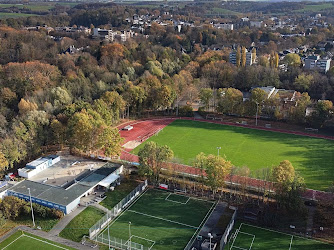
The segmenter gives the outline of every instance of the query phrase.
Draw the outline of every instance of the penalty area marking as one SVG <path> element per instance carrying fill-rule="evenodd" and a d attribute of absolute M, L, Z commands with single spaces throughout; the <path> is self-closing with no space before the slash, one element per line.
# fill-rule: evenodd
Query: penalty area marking
<path fill-rule="evenodd" d="M 21 234 L 23 235 L 21 235 L 6 246 L 3 248 L 1 249 L 6 249 L 8 247 L 16 241 L 22 237 L 27 237 L 37 241 L 44 242 L 42 243 L 46 244 L 56 247 L 60 249 L 68 250 L 68 248 L 65 248 L 54 244 L 40 239 L 33 237 L 29 235 L 27 235 L 23 233 Z"/>
<path fill-rule="evenodd" d="M 237 234 L 234 239 L 234 240 L 230 249 L 234 248 L 246 250 L 251 250 L 253 244 L 256 237 L 254 234 L 251 234 L 240 231 L 240 230 L 239 228 Z M 238 234 L 243 234 L 248 235 L 253 237 L 252 241 L 250 245 L 249 249 L 236 246 L 234 244 L 235 239 L 240 235 Z"/>
<path fill-rule="evenodd" d="M 1 249 L 5 249 L 19 239 L 25 235 L 22 234 L 14 240 L 4 247 Z"/>
<path fill-rule="evenodd" d="M 168 198 L 173 194 L 174 195 L 183 196 L 181 197 L 185 197 L 187 196 L 177 194 L 169 193 L 167 197 L 165 199 L 166 201 L 175 202 L 173 203 L 183 204 L 184 205 L 188 203 L 190 199 L 190 197 L 187 197 L 189 198 L 185 201 L 187 202 L 182 202 L 176 201 L 169 199 Z"/>
<path fill-rule="evenodd" d="M 149 247 L 149 249 L 153 249 L 151 248 L 155 245 L 155 241 L 142 237 L 134 235 L 130 235 L 132 236 L 126 241 L 125 245 L 127 245 L 129 241 L 133 242 L 132 239 L 133 237 L 138 238 L 144 240 L 148 241 L 146 242 L 150 242 L 154 243 Z M 129 247 L 132 248 L 132 246 Z"/>

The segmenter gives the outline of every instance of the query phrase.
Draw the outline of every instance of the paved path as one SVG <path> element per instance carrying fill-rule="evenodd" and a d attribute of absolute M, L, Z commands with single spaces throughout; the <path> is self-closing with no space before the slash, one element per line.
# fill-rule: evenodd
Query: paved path
<path fill-rule="evenodd" d="M 196 111 L 195 113 L 194 111 L 194 118 L 196 119 L 200 119 L 198 120 L 204 119 L 200 114 L 200 113 Z"/>
<path fill-rule="evenodd" d="M 97 208 L 101 210 L 106 213 L 111 212 L 110 210 L 101 205 L 97 203 L 94 203 L 89 205 Z"/>
<path fill-rule="evenodd" d="M 75 242 L 56 236 L 52 236 L 48 233 L 40 230 L 33 229 L 29 227 L 25 226 L 18 226 L 12 230 L 4 236 L 0 238 L 0 241 L 4 240 L 17 231 L 20 230 L 30 233 L 30 234 L 38 236 L 63 245 L 73 248 L 83 250 L 91 250 L 92 248 L 88 246 L 83 245 L 80 243 Z M 35 249 L 38 250 L 43 250 L 41 249 Z M 97 249 L 99 248 L 94 248 Z"/>
<path fill-rule="evenodd" d="M 51 236 L 55 236 L 59 235 L 59 234 L 68 224 L 71 220 L 86 208 L 87 207 L 81 206 L 77 208 L 72 212 L 71 213 L 64 216 L 49 232 L 48 234 Z"/>
<path fill-rule="evenodd" d="M 316 208 L 312 206 L 307 206 L 308 212 L 307 224 L 306 229 L 306 233 L 308 236 L 312 236 L 313 230 L 313 220 Z"/>

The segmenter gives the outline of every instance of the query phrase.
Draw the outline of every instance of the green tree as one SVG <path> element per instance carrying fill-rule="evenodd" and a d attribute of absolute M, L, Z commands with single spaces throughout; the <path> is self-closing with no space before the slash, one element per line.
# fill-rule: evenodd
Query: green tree
<path fill-rule="evenodd" d="M 279 56 L 277 52 L 275 52 L 274 55 L 274 67 L 277 68 L 278 68 L 279 64 Z"/>
<path fill-rule="evenodd" d="M 86 110 L 82 110 L 82 111 L 75 113 L 71 118 L 68 123 L 69 130 L 70 144 L 71 148 L 76 148 L 82 151 L 87 151 L 91 149 L 91 142 L 94 126 L 93 122 L 93 118 Z"/>
<path fill-rule="evenodd" d="M 208 88 L 202 88 L 199 95 L 200 99 L 205 106 L 206 109 L 210 108 L 209 107 L 210 101 L 213 96 L 213 92 L 212 89 Z"/>
<path fill-rule="evenodd" d="M 57 108 L 60 108 L 66 105 L 71 103 L 72 99 L 68 92 L 65 88 L 60 87 L 56 87 L 52 89 L 51 90 L 51 95 L 53 102 L 53 106 Z"/>
<path fill-rule="evenodd" d="M 310 97 L 307 92 L 301 94 L 299 93 L 300 96 L 295 99 L 297 99 L 296 104 L 295 106 L 291 108 L 288 115 L 288 119 L 293 122 L 296 123 L 303 123 L 305 122 L 305 118 L 306 110 L 307 106 L 311 104 L 311 100 Z"/>
<path fill-rule="evenodd" d="M 255 88 L 251 90 L 251 96 L 250 101 L 245 103 L 245 105 L 246 113 L 249 115 L 254 115 L 256 114 L 257 106 L 258 104 L 258 115 L 261 115 L 264 103 L 267 99 L 267 93 L 263 89 L 257 88 Z"/>
<path fill-rule="evenodd" d="M 94 149 L 100 149 L 104 151 L 104 155 L 108 157 L 120 156 L 121 152 L 121 143 L 123 142 L 123 138 L 121 138 L 117 128 L 112 128 L 108 126 L 103 126 L 101 132 L 98 136 L 97 145 Z"/>
<path fill-rule="evenodd" d="M 274 181 L 280 184 L 289 183 L 287 184 L 292 183 L 295 177 L 295 172 L 294 168 L 291 163 L 287 160 L 281 161 L 279 165 L 274 167 L 273 170 L 273 177 Z"/>
<path fill-rule="evenodd" d="M 231 114 L 241 114 L 241 108 L 243 101 L 243 95 L 241 91 L 237 89 L 231 88 L 226 88 L 222 89 L 218 89 L 218 105 L 217 110 L 220 112 Z"/>
<path fill-rule="evenodd" d="M 255 63 L 256 59 L 256 48 L 254 47 L 251 52 L 252 54 L 252 63 Z"/>
<path fill-rule="evenodd" d="M 106 103 L 108 107 L 111 111 L 113 115 L 113 123 L 118 122 L 120 118 L 120 114 L 124 111 L 125 107 L 125 102 L 121 96 L 115 91 L 109 92 L 111 91 L 106 91 L 108 92 L 105 92 L 101 99 Z"/>
<path fill-rule="evenodd" d="M 244 67 L 246 66 L 246 48 L 244 47 L 242 47 L 241 56 L 241 66 Z"/>
<path fill-rule="evenodd" d="M 206 183 L 206 176 L 205 171 L 207 167 L 207 159 L 206 155 L 202 152 L 201 153 L 197 155 L 195 160 L 194 163 L 194 167 L 199 169 L 201 170 L 200 175 L 200 182 L 202 187 L 202 191 L 203 193 L 204 186 Z"/>
<path fill-rule="evenodd" d="M 5 156 L 2 152 L 0 148 L 0 173 L 3 173 L 7 168 L 9 164 L 6 158 L 5 157 Z"/>
<path fill-rule="evenodd" d="M 50 124 L 50 127 L 52 131 L 53 138 L 53 142 L 56 144 L 62 145 L 61 146 L 61 147 L 65 144 L 66 138 L 66 126 L 62 124 L 59 120 L 55 119 L 53 119 Z"/>
<path fill-rule="evenodd" d="M 288 66 L 289 67 L 299 67 L 301 63 L 301 60 L 299 55 L 294 53 L 290 53 L 285 56 L 284 61 Z"/>
<path fill-rule="evenodd" d="M 241 63 L 241 50 L 239 46 L 237 47 L 236 56 L 236 66 L 239 67 L 240 67 Z"/>
<path fill-rule="evenodd" d="M 0 205 L 0 209 L 3 213 L 4 216 L 8 219 L 15 219 L 20 215 L 22 207 L 23 207 L 24 203 L 24 201 L 16 197 L 12 196 L 7 196 L 1 201 Z"/>
<path fill-rule="evenodd" d="M 316 105 L 315 108 L 315 112 L 313 112 L 310 118 L 311 123 L 315 126 L 320 127 L 322 127 L 325 123 L 326 121 L 331 119 L 333 116 L 334 109 L 333 108 L 333 104 L 331 101 L 327 100 L 319 100 Z"/>
<path fill-rule="evenodd" d="M 226 161 L 223 157 L 212 155 L 211 154 L 207 156 L 206 170 L 207 178 L 207 185 L 210 186 L 210 187 L 213 192 L 216 192 L 218 188 L 219 188 L 223 187 L 225 182 L 225 178 L 229 173 L 231 169 L 232 165 L 230 161 Z"/>
<path fill-rule="evenodd" d="M 299 91 L 307 91 L 311 85 L 313 81 L 314 80 L 312 75 L 311 74 L 307 74 L 303 73 L 299 75 L 298 75 L 295 80 L 294 83 L 294 87 Z"/>
<path fill-rule="evenodd" d="M 268 57 L 264 56 L 260 56 L 258 60 L 258 64 L 264 67 L 268 67 L 269 66 L 269 62 Z"/>
<path fill-rule="evenodd" d="M 218 188 L 220 188 L 224 186 L 226 176 L 231 172 L 232 166 L 231 162 L 227 161 L 223 157 L 217 156 L 211 154 L 207 156 L 203 153 L 202 152 L 196 156 L 196 159 L 194 163 L 194 167 L 199 168 L 202 172 L 201 178 L 202 186 L 204 183 L 210 187 L 213 192 L 216 192 Z"/>
<path fill-rule="evenodd" d="M 154 185 L 158 185 L 161 171 L 164 166 L 166 166 L 167 162 L 173 158 L 174 154 L 172 150 L 166 145 L 162 146 L 157 145 L 155 142 L 149 142 L 138 152 L 140 166 L 139 167 L 139 172 L 142 176 L 146 176 L 150 178 Z"/>
<path fill-rule="evenodd" d="M 276 184 L 275 183 L 276 188 L 275 190 L 276 194 L 276 198 L 279 203 L 285 207 L 290 210 L 300 210 L 302 206 L 301 207 L 302 202 L 301 195 L 305 188 L 305 183 L 303 178 L 298 175 L 295 171 L 294 167 L 292 165 L 288 160 L 283 160 L 278 166 L 274 167 L 272 172 L 273 180 Z"/>

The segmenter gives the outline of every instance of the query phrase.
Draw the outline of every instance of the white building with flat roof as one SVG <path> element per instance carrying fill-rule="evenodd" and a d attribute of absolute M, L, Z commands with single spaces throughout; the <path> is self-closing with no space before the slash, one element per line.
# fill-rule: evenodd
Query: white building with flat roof
<path fill-rule="evenodd" d="M 309 57 L 305 59 L 305 66 L 304 64 L 305 69 L 310 70 L 317 70 L 321 72 L 326 73 L 330 68 L 331 59 L 320 59 L 320 57 L 318 56 L 309 56 Z"/>
<path fill-rule="evenodd" d="M 60 156 L 55 155 L 51 155 L 46 157 L 41 157 L 29 163 L 27 163 L 25 167 L 17 170 L 20 177 L 30 178 L 35 175 L 49 167 L 60 161 Z"/>
<path fill-rule="evenodd" d="M 99 39 L 111 41 L 114 41 L 114 34 L 112 30 L 102 29 L 98 28 L 94 28 L 93 31 L 92 37 L 95 39 Z"/>

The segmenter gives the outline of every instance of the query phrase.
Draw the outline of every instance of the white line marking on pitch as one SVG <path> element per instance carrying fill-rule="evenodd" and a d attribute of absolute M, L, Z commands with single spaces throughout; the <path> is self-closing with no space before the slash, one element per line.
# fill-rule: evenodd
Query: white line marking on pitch
<path fill-rule="evenodd" d="M 198 229 L 198 227 L 196 227 L 186 224 L 170 220 L 155 216 L 146 214 L 144 213 L 139 212 L 132 210 L 128 209 L 130 210 L 127 210 L 127 211 L 135 213 L 146 216 L 162 220 L 173 223 L 189 227 L 196 229 Z"/>
<path fill-rule="evenodd" d="M 59 248 L 62 249 L 68 250 L 68 248 L 65 248 L 54 244 L 40 239 L 27 235 L 23 235 L 26 237 L 28 237 L 41 242 L 54 246 Z"/>
<path fill-rule="evenodd" d="M 293 238 L 293 235 L 292 235 L 290 243 L 289 250 L 291 250 Z"/>
<path fill-rule="evenodd" d="M 183 204 L 183 205 L 187 204 L 190 199 L 190 198 L 189 196 L 186 202 L 181 202 L 168 199 L 170 196 L 171 195 L 173 194 L 171 192 L 165 199 L 166 201 L 175 202 L 173 203 Z M 186 197 L 187 196 L 179 195 L 180 196 Z"/>
<path fill-rule="evenodd" d="M 13 243 L 20 238 L 24 236 L 22 233 L 21 235 L 11 242 L 6 246 L 3 248 L 1 249 L 4 249 L 11 245 Z"/>

